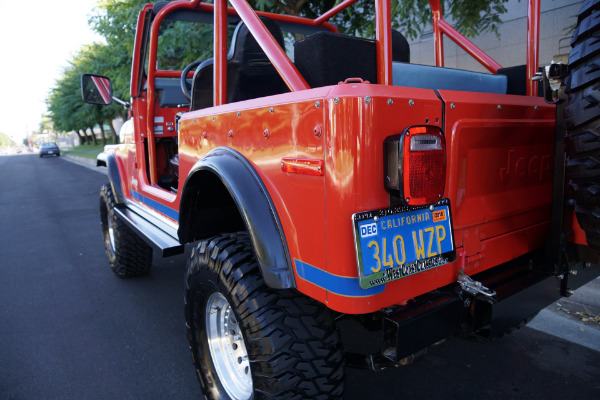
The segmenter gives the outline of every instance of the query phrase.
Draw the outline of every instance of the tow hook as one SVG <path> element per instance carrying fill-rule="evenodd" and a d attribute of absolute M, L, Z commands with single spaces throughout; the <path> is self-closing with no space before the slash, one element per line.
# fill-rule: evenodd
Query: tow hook
<path fill-rule="evenodd" d="M 468 337 L 476 337 L 484 339 L 489 339 L 492 335 L 492 322 L 493 306 L 497 303 L 496 292 L 484 286 L 481 282 L 477 281 L 466 275 L 463 269 L 460 269 L 457 283 L 460 285 L 461 290 L 458 295 L 462 302 L 461 325 L 462 334 Z"/>
<path fill-rule="evenodd" d="M 478 281 L 473 280 L 472 278 L 465 274 L 463 269 L 460 268 L 457 282 L 461 287 L 463 291 L 473 296 L 482 295 L 492 299 L 495 295 L 496 297 L 496 292 L 482 285 L 482 283 Z"/>

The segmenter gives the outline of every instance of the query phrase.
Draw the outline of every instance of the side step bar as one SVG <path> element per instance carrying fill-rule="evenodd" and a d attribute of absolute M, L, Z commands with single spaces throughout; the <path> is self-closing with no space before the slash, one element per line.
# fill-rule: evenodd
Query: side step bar
<path fill-rule="evenodd" d="M 156 248 L 161 251 L 162 257 L 168 257 L 179 254 L 184 253 L 184 246 L 172 235 L 149 221 L 145 218 L 126 207 L 122 206 L 114 209 L 118 217 L 124 222 L 142 239 L 151 246 Z"/>

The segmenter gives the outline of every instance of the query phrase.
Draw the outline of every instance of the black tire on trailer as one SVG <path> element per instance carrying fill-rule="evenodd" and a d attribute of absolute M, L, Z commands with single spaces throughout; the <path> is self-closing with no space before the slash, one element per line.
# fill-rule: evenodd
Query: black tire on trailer
<path fill-rule="evenodd" d="M 343 356 L 338 332 L 335 328 L 333 314 L 320 303 L 293 290 L 273 290 L 266 286 L 260 273 L 251 241 L 246 233 L 219 236 L 200 242 L 193 250 L 188 263 L 185 284 L 185 314 L 192 357 L 205 397 L 210 399 L 329 399 L 342 397 L 344 372 Z"/>
<path fill-rule="evenodd" d="M 587 243 L 600 252 L 600 0 L 587 0 L 582 3 L 576 28 L 571 42 L 572 48 L 569 58 L 569 74 L 566 80 L 566 91 L 568 98 L 565 116 L 568 155 L 567 164 L 567 178 L 575 198 L 575 210 L 579 222 L 586 235 Z"/>
<path fill-rule="evenodd" d="M 100 191 L 100 214 L 103 237 L 110 266 L 114 273 L 121 278 L 128 278 L 143 275 L 148 273 L 150 269 L 152 261 L 152 248 L 147 244 L 137 235 L 122 221 L 118 217 L 115 212 L 115 207 L 116 203 L 110 184 L 104 184 Z"/>

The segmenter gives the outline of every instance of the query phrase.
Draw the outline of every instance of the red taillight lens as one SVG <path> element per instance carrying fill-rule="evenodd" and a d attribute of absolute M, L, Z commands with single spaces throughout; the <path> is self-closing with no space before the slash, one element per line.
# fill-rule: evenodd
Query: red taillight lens
<path fill-rule="evenodd" d="M 435 202 L 442 198 L 445 187 L 446 167 L 445 144 L 444 136 L 439 128 L 431 126 L 409 128 L 405 133 L 403 151 L 403 198 L 410 205 L 421 205 Z"/>

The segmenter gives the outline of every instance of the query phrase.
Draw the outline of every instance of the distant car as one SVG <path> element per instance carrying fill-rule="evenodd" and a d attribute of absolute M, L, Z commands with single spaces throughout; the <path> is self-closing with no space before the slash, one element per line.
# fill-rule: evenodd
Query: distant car
<path fill-rule="evenodd" d="M 40 147 L 40 157 L 44 156 L 45 155 L 51 155 L 60 156 L 60 151 L 56 143 L 54 142 L 47 142 L 42 144 Z"/>

